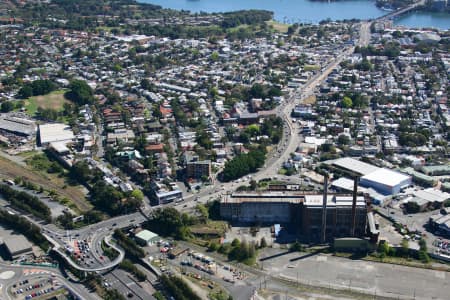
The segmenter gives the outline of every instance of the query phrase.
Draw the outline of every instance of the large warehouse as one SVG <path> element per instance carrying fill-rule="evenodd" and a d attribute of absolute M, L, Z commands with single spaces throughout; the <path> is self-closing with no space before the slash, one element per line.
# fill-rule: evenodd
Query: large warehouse
<path fill-rule="evenodd" d="M 319 240 L 322 227 L 323 199 L 323 194 L 306 194 L 296 191 L 286 191 L 278 192 L 250 193 L 235 193 L 223 196 L 220 205 L 220 212 L 222 217 L 231 221 L 245 223 L 255 223 L 272 224 L 276 223 L 291 224 L 297 228 L 299 233 L 312 240 Z M 326 215 L 326 235 L 327 239 L 348 236 L 351 234 L 352 220 L 352 195 L 330 195 L 327 196 Z M 367 221 L 367 212 L 366 203 L 364 197 L 358 195 L 356 205 L 356 223 L 355 232 L 356 236 L 362 236 L 365 232 Z"/>
<path fill-rule="evenodd" d="M 39 139 L 41 146 L 47 146 L 53 142 L 71 142 L 74 138 L 74 134 L 69 125 L 58 123 L 53 123 L 49 124 L 45 124 L 39 125 Z"/>
<path fill-rule="evenodd" d="M 14 260 L 24 255 L 31 254 L 32 252 L 32 246 L 30 242 L 24 237 L 20 235 L 18 236 L 14 236 L 7 238 L 3 240 L 3 244 L 5 248 L 10 256 L 10 258 Z"/>
<path fill-rule="evenodd" d="M 412 184 L 412 180 L 411 176 L 398 172 L 384 168 L 380 168 L 364 162 L 351 158 L 343 158 L 326 162 L 328 164 L 335 168 L 343 171 L 351 176 L 356 176 L 360 177 L 360 185 L 366 188 L 370 188 L 383 195 L 394 195 L 400 192 L 401 189 Z"/>
<path fill-rule="evenodd" d="M 366 187 L 370 187 L 385 195 L 394 195 L 400 192 L 401 189 L 408 186 L 412 184 L 412 179 L 410 176 L 399 173 L 388 169 L 381 168 L 364 176 L 360 180 L 360 184 Z"/>

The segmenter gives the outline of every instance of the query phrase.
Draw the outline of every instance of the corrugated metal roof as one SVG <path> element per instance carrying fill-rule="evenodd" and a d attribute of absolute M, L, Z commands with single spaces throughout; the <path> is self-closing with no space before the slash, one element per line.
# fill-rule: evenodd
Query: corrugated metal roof
<path fill-rule="evenodd" d="M 374 172 L 381 168 L 379 168 L 375 166 L 369 164 L 349 157 L 344 157 L 346 158 L 341 158 L 336 160 L 332 162 L 332 165 L 334 165 L 338 167 L 346 169 L 364 176 Z"/>

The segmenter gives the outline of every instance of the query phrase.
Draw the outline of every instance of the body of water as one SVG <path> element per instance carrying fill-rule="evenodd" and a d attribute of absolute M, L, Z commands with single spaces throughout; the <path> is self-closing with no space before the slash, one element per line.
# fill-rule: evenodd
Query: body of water
<path fill-rule="evenodd" d="M 440 13 L 428 12 L 416 11 L 418 12 L 413 12 L 404 15 L 395 20 L 395 24 L 413 28 L 417 28 L 432 27 L 445 30 L 450 28 L 450 14 L 446 13 Z"/>
<path fill-rule="evenodd" d="M 225 12 L 250 9 L 260 9 L 273 11 L 275 20 L 286 23 L 317 23 L 323 20 L 368 19 L 379 17 L 388 13 L 375 6 L 375 1 L 367 0 L 348 0 L 332 1 L 328 2 L 324 1 L 294 0 L 191 0 L 137 0 L 140 1 L 159 5 L 165 8 L 170 8 L 180 10 L 188 10 L 192 12 Z M 411 27 L 434 27 L 442 29 L 448 29 L 450 18 L 448 14 L 423 13 L 412 13 L 398 20 L 396 23 Z"/>

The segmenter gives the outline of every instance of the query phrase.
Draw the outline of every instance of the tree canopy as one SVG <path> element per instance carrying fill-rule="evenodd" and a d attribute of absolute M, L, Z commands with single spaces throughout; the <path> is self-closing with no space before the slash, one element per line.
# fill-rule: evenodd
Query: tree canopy
<path fill-rule="evenodd" d="M 66 93 L 66 97 L 75 103 L 79 105 L 90 104 L 92 104 L 94 100 L 94 94 L 92 89 L 85 81 L 81 80 L 73 80 L 72 82 L 71 80 L 69 87 L 70 91 Z"/>
<path fill-rule="evenodd" d="M 256 171 L 256 170 L 264 165 L 265 158 L 265 154 L 260 150 L 253 150 L 246 154 L 240 154 L 231 160 L 226 163 L 223 173 L 223 181 L 230 181 L 241 177 L 248 174 Z"/>
<path fill-rule="evenodd" d="M 19 91 L 18 95 L 22 98 L 28 98 L 32 96 L 44 95 L 49 93 L 53 91 L 57 88 L 56 84 L 49 80 L 35 80 L 35 81 L 28 83 L 25 84 Z"/>
<path fill-rule="evenodd" d="M 194 223 L 193 219 L 188 215 L 184 213 L 180 213 L 179 211 L 172 207 L 168 207 L 163 209 L 157 209 L 153 211 L 151 218 L 147 225 L 148 229 L 149 229 L 161 235 L 166 236 L 171 236 L 179 239 L 186 240 L 189 236 L 189 231 L 188 226 Z"/>

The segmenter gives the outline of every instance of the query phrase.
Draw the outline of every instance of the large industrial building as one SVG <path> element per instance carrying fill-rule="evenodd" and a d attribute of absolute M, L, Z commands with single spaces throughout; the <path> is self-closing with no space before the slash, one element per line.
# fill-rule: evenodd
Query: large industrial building
<path fill-rule="evenodd" d="M 0 130 L 1 130 L 22 136 L 28 137 L 34 135 L 36 131 L 36 126 L 34 121 L 23 118 L 12 116 L 0 116 Z"/>
<path fill-rule="evenodd" d="M 366 175 L 362 177 L 360 181 L 361 185 L 366 187 L 370 187 L 385 195 L 394 195 L 400 192 L 401 189 L 408 186 L 412 184 L 412 179 L 410 176 L 399 173 L 388 169 L 381 168 L 377 170 Z"/>
<path fill-rule="evenodd" d="M 346 157 L 326 162 L 329 165 L 346 173 L 351 177 L 359 177 L 361 186 L 374 191 L 382 195 L 394 195 L 400 192 L 404 188 L 412 184 L 412 177 L 408 175 L 399 172 L 384 168 L 380 168 L 364 162 L 351 158 Z M 378 203 L 382 201 L 374 201 Z"/>
<path fill-rule="evenodd" d="M 74 134 L 70 127 L 70 126 L 60 123 L 50 123 L 48 124 L 43 124 L 39 125 L 39 137 L 40 145 L 44 147 L 48 146 L 50 143 L 59 142 L 70 142 L 74 140 Z"/>
<path fill-rule="evenodd" d="M 325 224 L 326 232 L 326 239 L 349 236 L 353 235 L 352 230 L 353 221 L 352 214 L 353 195 L 347 195 L 331 194 L 326 196 L 326 205 L 324 205 L 324 196 L 321 194 L 307 194 L 297 191 L 281 191 L 269 192 L 259 193 L 236 193 L 225 195 L 222 199 L 220 205 L 220 211 L 222 217 L 233 222 L 268 224 L 280 223 L 293 225 L 301 235 L 311 240 L 317 240 L 321 239 L 323 225 L 322 220 L 323 213 L 325 208 L 326 214 L 326 220 Z M 355 229 L 354 236 L 362 236 L 365 234 L 367 222 L 367 212 L 366 203 L 363 196 L 356 197 L 355 214 Z"/>
<path fill-rule="evenodd" d="M 18 236 L 14 236 L 7 238 L 3 240 L 3 244 L 7 252 L 11 259 L 15 260 L 22 256 L 32 254 L 32 246 L 30 242 L 24 237 L 20 235 Z"/>

